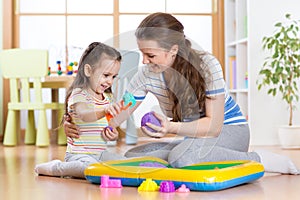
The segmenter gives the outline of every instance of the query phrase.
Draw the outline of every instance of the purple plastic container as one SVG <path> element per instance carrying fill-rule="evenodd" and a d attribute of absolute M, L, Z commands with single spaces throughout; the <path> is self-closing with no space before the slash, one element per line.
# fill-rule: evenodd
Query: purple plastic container
<path fill-rule="evenodd" d="M 171 192 L 175 192 L 175 187 L 173 182 L 171 181 L 162 181 L 160 185 L 160 192 L 171 193 Z"/>

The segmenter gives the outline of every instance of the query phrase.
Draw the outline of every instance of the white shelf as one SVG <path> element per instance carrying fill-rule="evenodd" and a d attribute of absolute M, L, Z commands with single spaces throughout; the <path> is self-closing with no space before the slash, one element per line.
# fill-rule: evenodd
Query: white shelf
<path fill-rule="evenodd" d="M 248 87 L 248 76 L 250 68 L 248 63 L 248 24 L 247 20 L 248 10 L 248 0 L 225 0 L 225 77 L 228 88 L 230 93 L 235 100 L 239 105 L 244 115 L 249 118 L 250 114 L 249 112 L 248 105 L 250 93 Z"/>
<path fill-rule="evenodd" d="M 229 89 L 229 92 L 232 93 L 248 93 L 248 89 Z"/>
<path fill-rule="evenodd" d="M 231 43 L 227 44 L 227 47 L 231 47 L 235 46 L 239 44 L 247 44 L 248 40 L 248 38 L 242 38 L 244 39 L 240 39 L 236 41 L 230 42 Z"/>

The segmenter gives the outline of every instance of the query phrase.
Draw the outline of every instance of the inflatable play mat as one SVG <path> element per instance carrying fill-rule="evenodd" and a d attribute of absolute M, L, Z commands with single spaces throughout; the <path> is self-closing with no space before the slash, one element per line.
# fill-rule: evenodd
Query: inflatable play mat
<path fill-rule="evenodd" d="M 116 160 L 93 164 L 86 168 L 85 172 L 86 179 L 92 183 L 97 184 L 101 184 L 101 176 L 108 176 L 112 179 L 120 179 L 123 186 L 133 186 L 138 187 L 147 179 L 151 179 L 159 184 L 163 181 L 172 181 L 176 188 L 184 184 L 188 188 L 192 191 L 212 191 L 221 190 L 253 181 L 258 179 L 264 175 L 264 170 L 263 165 L 255 161 L 245 160 L 210 162 L 201 163 L 179 168 L 172 168 L 166 161 L 153 157 L 141 157 L 137 158 L 132 158 L 124 160 Z"/>

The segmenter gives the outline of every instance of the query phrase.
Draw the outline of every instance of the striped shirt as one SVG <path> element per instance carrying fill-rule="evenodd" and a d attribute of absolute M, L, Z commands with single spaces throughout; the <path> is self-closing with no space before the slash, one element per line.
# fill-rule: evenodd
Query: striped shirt
<path fill-rule="evenodd" d="M 67 152 L 72 153 L 98 154 L 107 148 L 106 142 L 101 136 L 102 133 L 105 127 L 108 126 L 108 122 L 105 117 L 93 122 L 85 122 L 81 120 L 78 116 L 74 115 L 74 104 L 79 103 L 86 103 L 88 107 L 93 109 L 96 108 L 101 108 L 107 105 L 111 102 L 112 97 L 110 94 L 104 93 L 104 100 L 100 100 L 91 95 L 85 90 L 80 89 L 76 87 L 71 94 L 68 100 L 68 112 L 71 115 L 73 123 L 79 127 L 80 133 L 80 138 L 77 139 L 73 138 L 74 144 L 68 143 L 67 148 Z"/>
<path fill-rule="evenodd" d="M 207 72 L 204 77 L 206 81 L 206 95 L 212 97 L 218 95 L 224 94 L 225 98 L 224 115 L 224 124 L 246 124 L 247 122 L 240 109 L 238 105 L 230 95 L 227 89 L 223 75 L 223 72 L 220 64 L 214 56 L 207 54 L 202 58 L 204 63 L 205 63 L 203 71 Z M 132 93 L 137 101 L 143 101 L 145 98 L 148 92 L 152 93 L 157 98 L 161 108 L 165 115 L 172 118 L 172 108 L 174 103 L 169 99 L 169 91 L 165 82 L 163 73 L 156 73 L 152 72 L 148 66 L 140 67 L 138 73 L 133 77 L 128 85 L 128 92 Z"/>

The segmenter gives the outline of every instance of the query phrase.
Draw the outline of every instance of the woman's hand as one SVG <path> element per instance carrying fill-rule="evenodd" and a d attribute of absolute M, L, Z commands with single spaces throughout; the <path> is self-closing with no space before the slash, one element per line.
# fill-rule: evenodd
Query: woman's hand
<path fill-rule="evenodd" d="M 76 125 L 72 123 L 71 122 L 71 118 L 69 114 L 65 114 L 64 117 L 64 121 L 63 125 L 66 136 L 72 138 L 79 138 L 79 130 L 78 130 Z"/>
<path fill-rule="evenodd" d="M 102 138 L 106 141 L 113 141 L 117 140 L 119 134 L 116 128 L 110 127 L 112 126 L 106 126 L 108 127 L 104 128 L 102 135 Z"/>
<path fill-rule="evenodd" d="M 145 135 L 156 138 L 161 138 L 165 136 L 168 132 L 170 126 L 170 122 L 169 121 L 166 117 L 155 112 L 153 112 L 153 113 L 158 120 L 160 121 L 161 125 L 162 126 L 158 126 L 147 122 L 146 125 L 154 130 L 154 132 L 148 130 L 146 126 L 141 127 L 142 130 Z"/>

